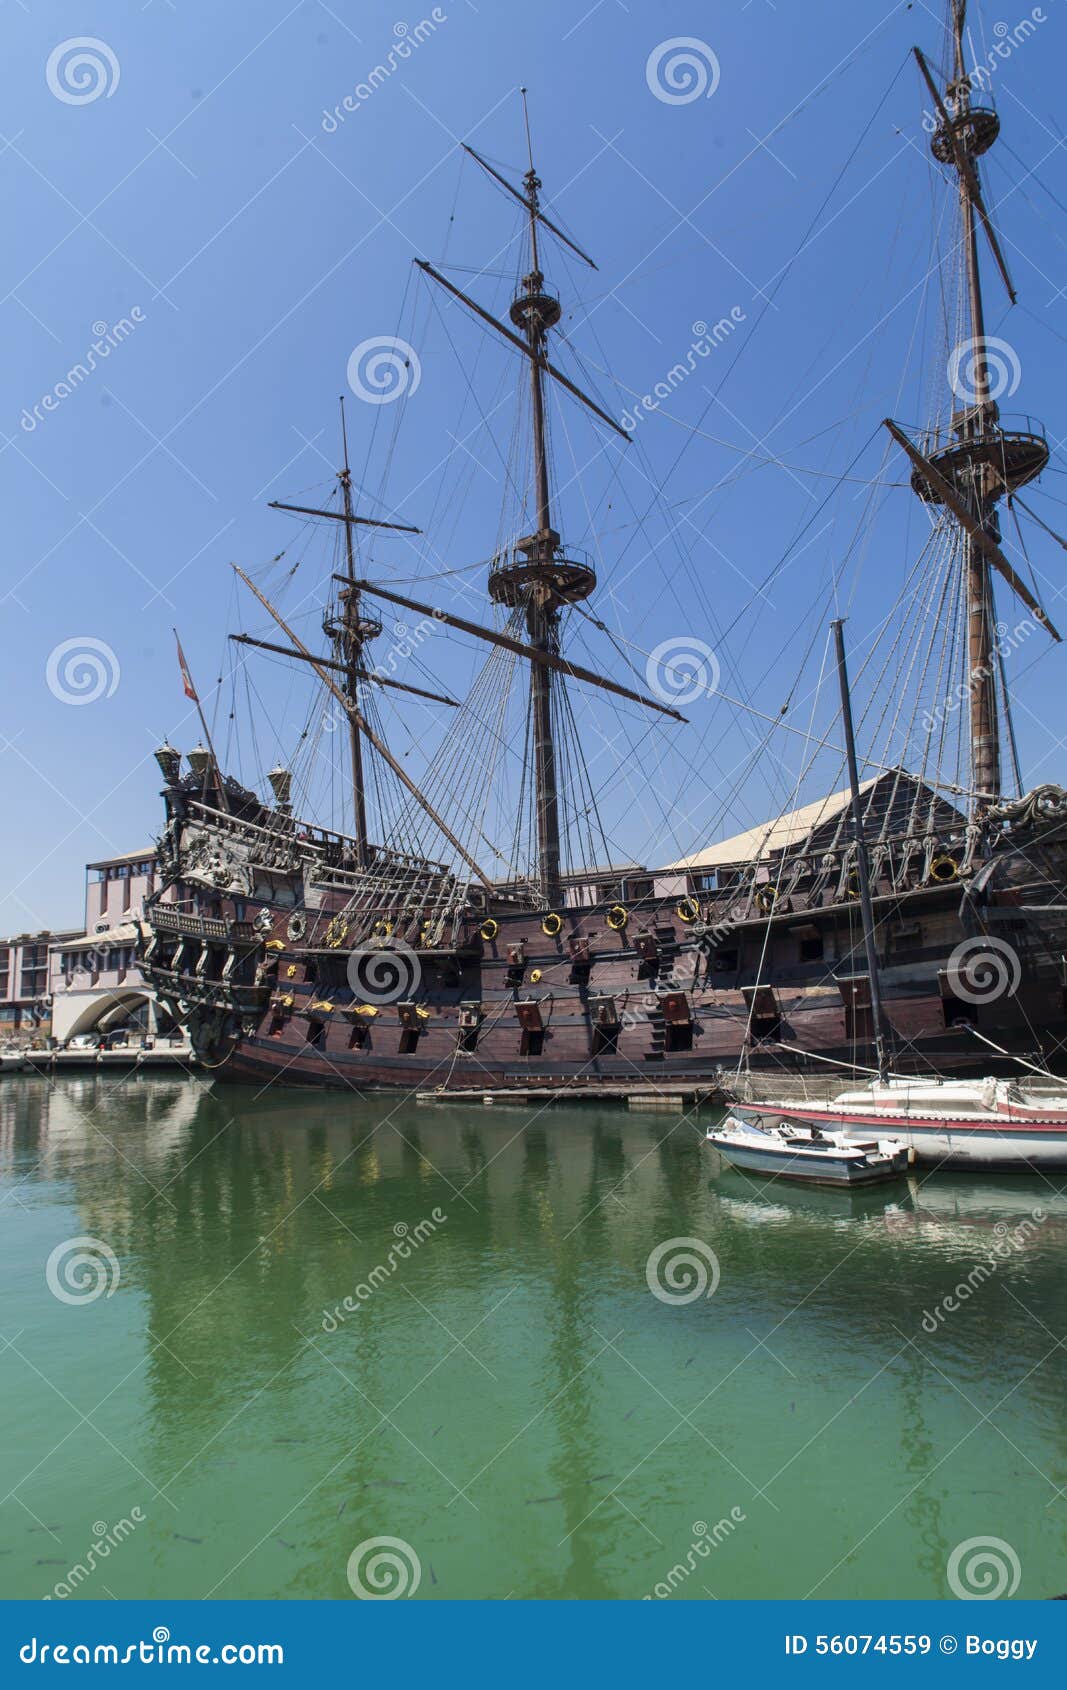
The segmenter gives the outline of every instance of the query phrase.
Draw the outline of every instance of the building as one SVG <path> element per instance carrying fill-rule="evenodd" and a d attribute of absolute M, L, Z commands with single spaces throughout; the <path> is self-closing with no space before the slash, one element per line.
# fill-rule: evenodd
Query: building
<path fill-rule="evenodd" d="M 49 959 L 51 946 L 61 946 L 80 936 L 77 929 L 60 932 L 44 931 L 0 938 L 0 1043 L 43 1044 L 52 1032 L 49 975 Z"/>
<path fill-rule="evenodd" d="M 136 962 L 136 949 L 144 900 L 157 889 L 158 871 L 154 846 L 91 863 L 86 870 L 84 931 L 54 938 L 48 952 L 48 992 L 51 998 L 51 1031 L 54 1042 L 62 1047 L 73 1039 L 89 1034 L 105 1035 L 128 1030 L 153 1036 L 170 1031 L 169 1021 L 163 1026 L 153 992 L 145 985 Z"/>

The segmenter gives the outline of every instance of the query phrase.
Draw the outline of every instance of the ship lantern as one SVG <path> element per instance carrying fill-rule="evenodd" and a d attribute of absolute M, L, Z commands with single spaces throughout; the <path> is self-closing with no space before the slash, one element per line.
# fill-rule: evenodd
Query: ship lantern
<path fill-rule="evenodd" d="M 155 751 L 154 755 L 163 777 L 168 786 L 176 783 L 179 779 L 181 762 L 181 754 L 167 740 Z"/>
<path fill-rule="evenodd" d="M 197 779 L 202 780 L 207 774 L 211 766 L 211 756 L 209 751 L 204 747 L 202 743 L 198 743 L 188 754 L 188 761 L 190 768 Z"/>
<path fill-rule="evenodd" d="M 279 806 L 284 809 L 288 809 L 291 797 L 292 776 L 289 770 L 279 765 L 275 767 L 269 772 L 268 777 L 275 798 Z"/>

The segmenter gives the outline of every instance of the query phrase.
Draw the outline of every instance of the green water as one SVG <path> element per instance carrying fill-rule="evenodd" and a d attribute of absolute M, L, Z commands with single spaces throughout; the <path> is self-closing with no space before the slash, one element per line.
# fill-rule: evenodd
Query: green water
<path fill-rule="evenodd" d="M 196 1081 L 4 1078 L 0 1082 L 5 1371 L 0 1571 L 4 1596 L 40 1597 L 60 1586 L 94 1598 L 352 1597 L 346 1569 L 356 1546 L 385 1535 L 409 1545 L 422 1568 L 416 1598 L 639 1598 L 659 1585 L 674 1600 L 740 1597 L 945 1597 L 952 1550 L 972 1537 L 997 1537 L 1018 1557 L 1020 1598 L 1067 1590 L 1067 1436 L 1064 1335 L 1067 1200 L 1060 1181 L 933 1176 L 858 1196 L 770 1187 L 722 1169 L 701 1143 L 705 1122 L 607 1109 L 521 1110 L 206 1088 Z M 649 1253 L 672 1238 L 695 1238 L 718 1259 L 715 1294 L 665 1303 L 646 1282 Z M 118 1270 L 96 1249 L 100 1278 L 65 1277 L 62 1249 L 47 1282 L 48 1257 L 68 1240 L 87 1235 L 109 1247 Z M 932 1312 L 998 1243 L 1005 1254 L 955 1314 Z M 115 1541 L 74 1583 L 105 1526 Z"/>

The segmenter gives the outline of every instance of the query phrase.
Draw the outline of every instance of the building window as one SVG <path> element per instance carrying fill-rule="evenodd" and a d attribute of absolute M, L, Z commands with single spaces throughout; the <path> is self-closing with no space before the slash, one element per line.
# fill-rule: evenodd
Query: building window
<path fill-rule="evenodd" d="M 628 882 L 628 894 L 631 900 L 640 900 L 653 896 L 654 884 L 651 879 L 640 879 Z"/>
<path fill-rule="evenodd" d="M 23 998 L 36 998 L 47 993 L 47 946 L 40 944 L 23 946 L 19 996 Z"/>

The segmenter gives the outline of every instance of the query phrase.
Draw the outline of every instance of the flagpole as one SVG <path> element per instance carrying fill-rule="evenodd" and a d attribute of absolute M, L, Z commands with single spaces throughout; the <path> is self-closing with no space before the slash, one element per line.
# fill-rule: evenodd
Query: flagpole
<path fill-rule="evenodd" d="M 202 731 L 215 772 L 218 794 L 223 809 L 229 814 L 230 807 L 223 780 L 221 769 L 196 687 L 184 653 L 176 627 L 173 627 L 185 695 L 195 704 Z"/>

